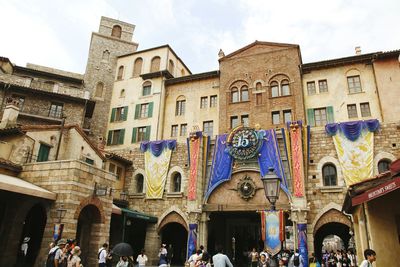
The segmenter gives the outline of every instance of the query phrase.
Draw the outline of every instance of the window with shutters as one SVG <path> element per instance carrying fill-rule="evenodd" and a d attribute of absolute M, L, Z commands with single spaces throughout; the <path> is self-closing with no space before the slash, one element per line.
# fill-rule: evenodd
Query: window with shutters
<path fill-rule="evenodd" d="M 38 153 L 37 162 L 44 162 L 49 160 L 49 155 L 51 147 L 51 146 L 41 143 L 40 144 L 39 151 Z"/>
<path fill-rule="evenodd" d="M 181 116 L 185 114 L 185 108 L 186 102 L 185 98 L 181 96 L 180 98 L 179 96 L 176 102 L 176 108 L 175 115 L 177 116 Z"/>
<path fill-rule="evenodd" d="M 177 137 L 178 135 L 178 125 L 172 125 L 171 128 L 171 137 Z"/>
<path fill-rule="evenodd" d="M 142 126 L 144 127 L 133 128 L 132 135 L 132 143 L 134 143 L 144 141 L 149 141 L 150 139 L 151 127 L 149 126 Z"/>
<path fill-rule="evenodd" d="M 51 104 L 49 112 L 49 117 L 60 118 L 62 118 L 63 112 L 63 104 L 61 103 L 51 103 Z"/>
<path fill-rule="evenodd" d="M 123 107 L 113 108 L 112 110 L 110 122 L 114 122 L 125 121 L 127 120 L 128 107 L 127 106 Z"/>
<path fill-rule="evenodd" d="M 313 109 L 307 109 L 307 120 L 309 125 L 312 126 L 324 126 L 328 123 L 333 123 L 334 121 L 333 107 L 332 106 L 328 106 L 328 107 Z"/>
<path fill-rule="evenodd" d="M 200 108 L 203 109 L 208 107 L 208 102 L 207 104 L 208 100 L 208 97 L 201 97 L 201 99 Z"/>
<path fill-rule="evenodd" d="M 187 124 L 181 124 L 180 132 L 180 136 L 186 136 L 187 134 Z"/>
<path fill-rule="evenodd" d="M 107 141 L 107 145 L 119 145 L 124 143 L 124 137 L 125 129 L 120 129 L 116 130 L 113 130 L 109 131 L 109 133 Z"/>
<path fill-rule="evenodd" d="M 292 115 L 291 110 L 285 110 L 283 111 L 284 123 L 288 123 L 288 122 L 292 121 Z"/>
<path fill-rule="evenodd" d="M 146 96 L 151 94 L 151 88 L 152 86 L 151 82 L 147 81 L 143 84 L 142 96 Z"/>
<path fill-rule="evenodd" d="M 334 164 L 328 163 L 329 164 L 325 164 L 322 169 L 323 181 L 324 186 L 336 186 L 337 184 L 337 172 L 336 168 Z"/>
<path fill-rule="evenodd" d="M 276 111 L 272 112 L 272 124 L 276 125 L 279 124 L 280 124 L 280 113 L 279 111 Z"/>
<path fill-rule="evenodd" d="M 319 109 L 314 109 L 314 116 L 315 126 L 325 126 L 327 123 L 327 115 L 326 108 L 317 108 Z"/>
<path fill-rule="evenodd" d="M 361 116 L 364 117 L 370 117 L 371 115 L 370 107 L 368 102 L 364 103 L 360 103 Z"/>
<path fill-rule="evenodd" d="M 238 116 L 231 116 L 230 119 L 230 128 L 232 129 L 239 125 L 239 121 Z"/>
<path fill-rule="evenodd" d="M 347 106 L 348 114 L 348 118 L 356 118 L 358 117 L 357 113 L 357 109 L 356 104 L 350 104 L 348 105 Z"/>
<path fill-rule="evenodd" d="M 319 89 L 319 93 L 329 92 L 328 91 L 328 87 L 327 80 L 320 80 L 318 81 Z"/>
<path fill-rule="evenodd" d="M 101 98 L 103 96 L 104 84 L 102 82 L 98 82 L 96 86 L 95 93 L 95 97 Z"/>
<path fill-rule="evenodd" d="M 137 140 L 138 142 L 142 141 L 146 141 L 146 127 L 139 127 L 138 130 L 138 135 Z"/>
<path fill-rule="evenodd" d="M 153 111 L 153 109 L 154 103 L 152 102 L 149 103 L 139 104 L 136 105 L 135 112 L 135 119 L 141 119 L 148 118 L 152 117 Z"/>
<path fill-rule="evenodd" d="M 121 38 L 122 30 L 121 26 L 117 25 L 114 25 L 112 29 L 111 36 L 118 38 Z"/>
<path fill-rule="evenodd" d="M 349 90 L 349 93 L 357 93 L 362 92 L 360 77 L 361 76 L 357 75 L 355 76 L 351 76 L 347 77 L 348 86 Z"/>
<path fill-rule="evenodd" d="M 117 80 L 122 80 L 123 76 L 124 68 L 124 66 L 120 66 L 118 69 Z"/>
<path fill-rule="evenodd" d="M 316 89 L 315 82 L 313 81 L 309 82 L 307 82 L 307 91 L 308 95 L 312 95 L 316 94 Z"/>
<path fill-rule="evenodd" d="M 159 56 L 154 57 L 151 61 L 150 73 L 151 72 L 155 72 L 160 70 L 160 60 L 161 60 Z"/>
<path fill-rule="evenodd" d="M 148 117 L 149 105 L 150 104 L 141 104 L 140 109 L 140 118 L 146 118 Z"/>
<path fill-rule="evenodd" d="M 135 77 L 139 77 L 142 71 L 143 59 L 139 57 L 140 58 L 137 58 L 134 62 L 134 66 L 132 76 Z"/>
<path fill-rule="evenodd" d="M 210 96 L 210 107 L 217 107 L 217 95 L 212 95 L 214 96 Z"/>
<path fill-rule="evenodd" d="M 213 121 L 207 121 L 203 122 L 203 133 L 204 133 L 209 136 L 212 136 L 213 134 Z"/>

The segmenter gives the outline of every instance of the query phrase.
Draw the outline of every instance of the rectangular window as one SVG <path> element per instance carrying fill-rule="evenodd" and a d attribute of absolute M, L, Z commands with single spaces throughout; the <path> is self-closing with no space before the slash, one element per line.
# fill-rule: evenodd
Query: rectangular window
<path fill-rule="evenodd" d="M 85 160 L 85 162 L 91 165 L 94 165 L 94 160 L 86 157 Z"/>
<path fill-rule="evenodd" d="M 328 92 L 328 89 L 327 80 L 319 80 L 318 83 L 319 87 L 319 91 L 320 93 L 327 92 Z"/>
<path fill-rule="evenodd" d="M 326 108 L 320 108 L 318 109 L 314 109 L 314 116 L 315 126 L 323 126 L 327 124 L 327 115 Z"/>
<path fill-rule="evenodd" d="M 171 128 L 171 137 L 177 137 L 178 133 L 178 125 L 172 125 Z"/>
<path fill-rule="evenodd" d="M 209 136 L 212 136 L 213 134 L 213 121 L 207 121 L 203 122 L 203 133 L 204 133 Z"/>
<path fill-rule="evenodd" d="M 292 121 L 292 117 L 291 110 L 284 110 L 283 113 L 284 119 L 284 123 L 286 123 Z"/>
<path fill-rule="evenodd" d="M 180 132 L 180 136 L 186 136 L 187 134 L 187 124 L 181 124 Z"/>
<path fill-rule="evenodd" d="M 230 119 L 230 128 L 232 129 L 236 127 L 236 125 L 237 127 L 239 123 L 238 116 L 231 116 Z"/>
<path fill-rule="evenodd" d="M 349 90 L 349 93 L 358 93 L 362 91 L 361 87 L 360 76 L 358 75 L 356 76 L 351 76 L 347 77 L 348 86 Z"/>
<path fill-rule="evenodd" d="M 116 179 L 119 180 L 120 180 L 122 175 L 123 171 L 122 167 L 118 166 L 117 165 L 116 172 Z"/>
<path fill-rule="evenodd" d="M 201 109 L 207 108 L 208 104 L 207 101 L 208 103 L 208 97 L 201 97 L 201 101 L 200 106 Z"/>
<path fill-rule="evenodd" d="M 180 116 L 185 114 L 185 107 L 186 101 L 184 100 L 180 100 L 176 102 L 176 116 Z"/>
<path fill-rule="evenodd" d="M 109 163 L 109 172 L 114 173 L 115 173 L 115 171 L 116 165 L 112 163 Z"/>
<path fill-rule="evenodd" d="M 244 127 L 248 127 L 249 125 L 249 115 L 242 115 L 241 118 L 241 123 Z"/>
<path fill-rule="evenodd" d="M 308 95 L 312 95 L 316 94 L 316 89 L 315 82 L 313 81 L 311 82 L 307 82 L 307 89 Z"/>
<path fill-rule="evenodd" d="M 239 102 L 239 91 L 238 93 L 237 89 L 233 89 L 231 93 L 231 103 L 235 103 Z"/>
<path fill-rule="evenodd" d="M 125 107 L 121 107 L 115 108 L 112 109 L 110 122 L 119 121 L 125 121 L 127 118 L 128 108 L 126 105 Z"/>
<path fill-rule="evenodd" d="M 145 141 L 146 141 L 146 127 L 138 127 L 138 131 L 137 140 L 138 142 Z"/>
<path fill-rule="evenodd" d="M 141 104 L 140 107 L 140 118 L 147 118 L 148 116 L 149 108 L 149 104 L 145 103 L 147 104 Z"/>
<path fill-rule="evenodd" d="M 149 141 L 150 139 L 151 127 L 149 126 L 142 126 L 144 127 L 133 128 L 131 142 L 134 143 L 144 141 Z"/>
<path fill-rule="evenodd" d="M 368 102 L 364 103 L 360 103 L 361 116 L 364 117 L 370 117 L 371 115 L 370 107 Z"/>
<path fill-rule="evenodd" d="M 49 112 L 49 117 L 60 118 L 62 118 L 63 112 L 63 104 L 61 103 L 51 103 L 51 104 Z"/>
<path fill-rule="evenodd" d="M 37 162 L 43 162 L 48 161 L 50 150 L 51 147 L 42 143 L 41 142 L 39 149 L 37 160 Z"/>
<path fill-rule="evenodd" d="M 115 130 L 109 131 L 109 133 L 107 141 L 107 145 L 114 145 L 123 144 L 124 142 L 124 137 L 125 129 L 118 129 L 120 130 Z"/>
<path fill-rule="evenodd" d="M 212 95 L 214 96 L 210 96 L 210 107 L 217 107 L 217 95 Z"/>
<path fill-rule="evenodd" d="M 356 118 L 358 117 L 357 113 L 357 109 L 356 104 L 349 104 L 348 106 L 347 104 L 348 116 L 350 118 Z"/>
<path fill-rule="evenodd" d="M 272 112 L 272 123 L 275 125 L 280 124 L 280 112 L 278 111 L 274 111 L 276 112 Z"/>
<path fill-rule="evenodd" d="M 256 105 L 262 105 L 262 93 L 257 93 L 256 96 Z"/>
<path fill-rule="evenodd" d="M 146 96 L 151 94 L 151 84 L 147 85 L 144 85 L 143 88 L 143 93 L 142 91 L 143 96 Z"/>

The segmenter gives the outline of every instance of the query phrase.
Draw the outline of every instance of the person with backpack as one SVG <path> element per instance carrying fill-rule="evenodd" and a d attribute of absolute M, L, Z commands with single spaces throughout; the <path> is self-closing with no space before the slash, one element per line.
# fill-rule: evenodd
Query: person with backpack
<path fill-rule="evenodd" d="M 65 257 L 65 253 L 64 248 L 65 250 L 66 240 L 64 239 L 60 239 L 55 247 L 51 248 L 48 254 L 48 256 L 46 262 L 46 267 L 63 267 L 65 261 L 66 261 Z"/>
<path fill-rule="evenodd" d="M 370 249 L 366 249 L 364 252 L 365 261 L 364 259 L 359 267 L 370 267 L 374 266 L 372 264 L 375 260 L 376 262 L 376 252 L 374 250 Z"/>
<path fill-rule="evenodd" d="M 71 252 L 71 254 L 68 259 L 68 263 L 67 267 L 81 267 L 81 260 L 79 256 L 80 256 L 81 252 L 81 250 L 79 246 L 74 246 L 74 247 Z"/>
<path fill-rule="evenodd" d="M 295 252 L 292 256 L 290 260 L 291 264 L 292 262 L 291 266 L 298 267 L 303 267 L 304 262 L 303 257 L 299 254 L 299 250 L 297 248 Z"/>
<path fill-rule="evenodd" d="M 98 261 L 99 267 L 106 267 L 107 256 L 108 254 L 107 250 L 108 248 L 108 244 L 106 243 L 104 243 L 102 247 L 98 251 Z"/>

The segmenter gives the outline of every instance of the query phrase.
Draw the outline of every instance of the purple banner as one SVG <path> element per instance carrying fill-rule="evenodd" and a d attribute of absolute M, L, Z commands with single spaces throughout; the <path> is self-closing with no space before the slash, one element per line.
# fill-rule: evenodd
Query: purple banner
<path fill-rule="evenodd" d="M 299 252 L 303 259 L 303 267 L 308 267 L 308 256 L 307 237 L 307 224 L 297 224 L 298 232 L 298 244 Z"/>
<path fill-rule="evenodd" d="M 197 224 L 189 224 L 189 229 L 187 247 L 187 252 L 186 259 L 187 259 L 196 252 L 197 244 Z"/>

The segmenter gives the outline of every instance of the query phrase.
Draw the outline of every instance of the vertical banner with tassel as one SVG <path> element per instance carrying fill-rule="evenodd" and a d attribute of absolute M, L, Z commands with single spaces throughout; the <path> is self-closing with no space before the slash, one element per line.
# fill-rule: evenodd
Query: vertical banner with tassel
<path fill-rule="evenodd" d="M 283 240 L 285 236 L 285 232 L 283 211 L 262 211 L 260 215 L 261 215 L 261 220 L 262 238 L 264 242 L 264 245 L 268 253 L 273 256 L 279 253 L 281 249 L 281 245 Z"/>
<path fill-rule="evenodd" d="M 188 200 L 196 200 L 196 189 L 198 169 L 198 163 L 200 151 L 200 147 L 202 139 L 202 134 L 201 132 L 197 132 L 195 133 L 191 133 L 188 142 L 189 147 L 188 147 L 190 170 L 189 178 L 188 191 Z"/>
<path fill-rule="evenodd" d="M 292 123 L 288 124 L 290 132 L 290 138 L 292 162 L 293 178 L 293 191 L 295 197 L 304 197 L 304 168 L 303 153 L 302 130 L 302 121 L 297 121 Z"/>
<path fill-rule="evenodd" d="M 307 225 L 306 223 L 302 224 L 298 223 L 300 224 L 297 224 L 298 232 L 298 242 L 299 254 L 302 256 L 303 260 L 303 267 L 308 267 L 308 256 L 307 237 Z"/>
<path fill-rule="evenodd" d="M 189 229 L 187 247 L 187 252 L 186 259 L 189 259 L 190 256 L 196 252 L 197 244 L 197 224 L 189 224 Z"/>

